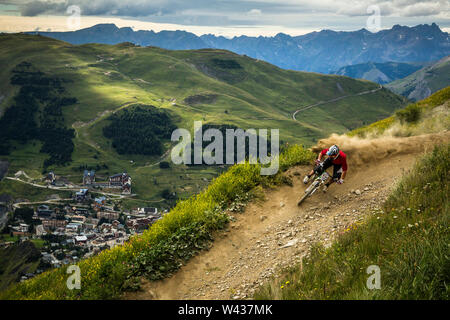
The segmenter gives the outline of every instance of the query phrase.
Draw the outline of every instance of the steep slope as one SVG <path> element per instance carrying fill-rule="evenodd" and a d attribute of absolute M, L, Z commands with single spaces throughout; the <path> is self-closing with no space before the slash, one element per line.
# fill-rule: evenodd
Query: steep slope
<path fill-rule="evenodd" d="M 402 79 L 393 82 L 386 85 L 386 87 L 397 93 L 402 95 L 411 100 L 416 101 L 424 99 L 437 91 L 450 85 L 450 56 L 448 56 L 431 65 L 425 67 Z"/>
<path fill-rule="evenodd" d="M 369 300 L 448 300 L 448 267 L 450 212 L 448 208 L 448 181 L 445 177 L 450 167 L 450 146 L 447 141 L 443 145 L 437 146 L 420 157 L 412 169 L 404 174 L 382 206 L 381 210 L 373 210 L 370 217 L 349 226 L 331 245 L 316 244 L 301 264 L 290 268 L 279 278 L 269 282 L 255 294 L 254 298 L 266 300 L 276 299 L 293 300 Z"/>
<path fill-rule="evenodd" d="M 330 246 L 337 237 L 357 227 L 373 215 L 383 215 L 382 209 L 386 199 L 403 175 L 409 172 L 418 156 L 425 152 L 430 152 L 435 145 L 447 145 L 450 141 L 449 123 L 447 118 L 446 125 L 436 129 L 429 134 L 421 134 L 419 130 L 408 133 L 403 137 L 388 129 L 368 137 L 358 137 L 346 135 L 333 135 L 329 138 L 320 140 L 313 150 L 317 152 L 333 144 L 338 144 L 348 156 L 349 166 L 349 173 L 343 185 L 333 185 L 326 194 L 318 191 L 298 208 L 297 202 L 306 187 L 302 181 L 303 176 L 310 170 L 311 166 L 300 166 L 292 168 L 284 174 L 292 180 L 292 185 L 282 187 L 275 190 L 266 190 L 263 196 L 249 204 L 243 213 L 235 213 L 228 229 L 221 233 L 219 238 L 208 251 L 202 253 L 184 266 L 172 277 L 160 281 L 144 282 L 143 291 L 125 294 L 124 299 L 252 299 L 255 292 L 263 285 L 270 285 L 271 294 L 262 298 L 277 299 L 283 295 L 283 286 L 288 287 L 288 283 L 278 279 L 281 274 L 292 282 L 298 279 L 298 269 L 303 258 L 310 254 L 312 246 L 321 243 L 326 247 Z M 412 124 L 402 124 L 405 128 L 409 126 L 420 128 L 432 118 L 442 121 L 448 114 L 450 97 L 448 88 L 419 103 L 425 114 Z M 298 299 L 298 293 L 294 293 L 284 299 Z M 345 295 L 346 290 L 340 290 L 340 296 Z M 414 103 L 401 111 L 409 110 Z M 421 207 L 422 211 L 431 209 Z M 309 279 L 316 279 L 312 274 Z"/>
<path fill-rule="evenodd" d="M 345 66 L 369 62 L 387 62 L 436 61 L 450 53 L 450 41 L 447 33 L 442 31 L 435 23 L 411 27 L 396 25 L 390 29 L 372 33 L 364 29 L 351 32 L 340 32 L 329 30 L 324 30 L 299 36 L 292 36 L 280 33 L 273 37 L 255 37 L 241 36 L 230 39 L 210 34 L 199 37 L 191 33 L 179 31 L 162 31 L 158 33 L 151 31 L 133 31 L 129 28 L 118 28 L 114 25 L 99 25 L 72 32 L 31 32 L 51 37 L 69 42 L 73 44 L 98 43 L 116 44 L 122 42 L 127 41 L 144 46 L 156 46 L 168 49 L 185 49 L 216 48 L 228 50 L 255 58 L 267 61 L 282 68 L 327 73 L 331 72 Z"/>
<path fill-rule="evenodd" d="M 299 208 L 297 202 L 305 188 L 302 178 L 312 167 L 308 166 L 295 167 L 284 173 L 293 180 L 292 186 L 284 186 L 276 190 L 267 190 L 264 194 L 264 200 L 251 203 L 242 214 L 233 214 L 234 219 L 209 250 L 201 253 L 184 266 L 172 277 L 158 281 L 145 281 L 141 291 L 124 295 L 124 299 L 161 299 L 166 300 L 177 299 L 252 299 L 256 290 L 286 269 L 298 264 L 309 253 L 312 246 L 319 241 L 327 247 L 340 235 L 373 214 L 379 211 L 387 197 L 403 174 L 412 168 L 415 160 L 422 152 L 432 149 L 434 145 L 450 142 L 450 133 L 435 134 L 412 137 L 374 140 L 362 145 L 350 140 L 342 146 L 349 156 L 349 173 L 345 183 L 340 186 L 333 185 L 326 194 L 318 191 Z M 359 161 L 368 151 L 367 146 L 371 146 L 370 155 L 379 155 L 363 162 Z"/>
<path fill-rule="evenodd" d="M 0 248 L 0 291 L 4 290 L 11 284 L 20 280 L 20 277 L 28 273 L 34 273 L 39 265 L 41 256 L 40 252 L 31 241 L 24 241 L 26 242 L 12 245 L 6 248 Z"/>
<path fill-rule="evenodd" d="M 357 136 L 362 138 L 369 137 L 377 137 L 381 135 L 400 136 L 408 136 L 429 133 L 436 133 L 444 130 L 448 130 L 450 123 L 449 107 L 450 99 L 450 86 L 440 90 L 423 100 L 410 104 L 406 107 L 395 112 L 395 114 L 387 118 L 363 127 L 358 128 L 347 133 L 348 136 Z"/>
<path fill-rule="evenodd" d="M 395 62 L 377 63 L 369 62 L 367 63 L 359 64 L 343 67 L 336 71 L 332 72 L 332 74 L 347 76 L 352 78 L 369 80 L 381 84 L 385 84 L 400 79 L 404 78 L 418 70 L 424 66 L 424 63 L 399 63 Z"/>
<path fill-rule="evenodd" d="M 293 112 L 303 105 L 378 88 L 374 83 L 336 76 L 283 70 L 267 63 L 221 50 L 172 51 L 156 48 L 146 48 L 127 43 L 112 46 L 95 44 L 77 46 L 40 36 L 18 34 L 0 36 L 0 61 L 4 67 L 0 72 L 0 93 L 6 96 L 1 108 L 9 108 L 19 87 L 10 84 L 11 72 L 19 64 L 26 60 L 45 75 L 60 79 L 68 96 L 77 98 L 77 103 L 62 107 L 62 118 L 66 127 L 75 129 L 73 160 L 68 166 L 50 166 L 59 176 L 79 176 L 75 182 L 81 181 L 81 172 L 84 167 L 99 167 L 98 174 L 103 177 L 125 170 L 133 177 L 133 189 L 141 200 L 159 201 L 161 191 L 169 188 L 183 198 L 202 189 L 222 169 L 215 167 L 190 168 L 182 166 L 161 170 L 157 164 L 170 153 L 165 152 L 163 156 L 119 155 L 103 133 L 103 128 L 109 124 L 108 116 L 138 104 L 152 105 L 166 111 L 178 127 L 192 129 L 194 119 L 211 124 L 229 124 L 244 128 L 279 128 L 282 141 L 311 144 L 318 138 L 325 136 L 332 132 L 343 132 L 387 116 L 403 105 L 404 101 L 399 97 L 384 89 L 372 94 L 345 99 L 310 112 L 296 122 L 291 117 Z M 42 166 L 47 155 L 39 152 L 41 142 L 31 141 L 23 145 L 19 143 L 8 157 L 11 174 L 24 169 L 34 178 L 41 178 Z M 166 152 L 170 147 L 170 143 L 165 144 Z"/>

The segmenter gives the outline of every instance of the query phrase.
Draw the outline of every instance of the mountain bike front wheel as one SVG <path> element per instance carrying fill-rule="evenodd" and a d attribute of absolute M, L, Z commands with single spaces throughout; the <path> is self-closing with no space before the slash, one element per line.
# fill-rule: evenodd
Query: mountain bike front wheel
<path fill-rule="evenodd" d="M 311 188 L 308 192 L 307 191 L 299 201 L 297 205 L 300 206 L 303 201 L 308 197 L 310 197 L 308 196 L 312 194 L 310 193 L 314 193 L 313 192 L 317 187 L 313 188 Z"/>

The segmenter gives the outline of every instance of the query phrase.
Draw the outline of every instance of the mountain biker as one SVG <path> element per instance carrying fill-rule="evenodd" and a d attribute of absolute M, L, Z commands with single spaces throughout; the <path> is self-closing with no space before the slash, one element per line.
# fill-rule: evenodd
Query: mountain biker
<path fill-rule="evenodd" d="M 341 185 L 344 181 L 347 171 L 347 167 L 346 154 L 340 150 L 337 145 L 333 145 L 327 149 L 323 149 L 320 153 L 316 162 L 316 166 L 309 174 L 304 177 L 303 183 L 307 184 L 312 175 L 316 172 L 320 176 L 326 169 L 333 165 L 333 172 L 332 179 L 326 183 L 323 189 L 323 192 L 326 192 L 331 183 L 336 182 Z M 321 164 L 322 157 L 327 154 L 327 158 Z"/>

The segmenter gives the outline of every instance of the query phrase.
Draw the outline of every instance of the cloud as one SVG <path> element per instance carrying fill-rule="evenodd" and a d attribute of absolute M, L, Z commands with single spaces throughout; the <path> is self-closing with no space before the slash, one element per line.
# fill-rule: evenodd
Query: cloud
<path fill-rule="evenodd" d="M 80 7 L 82 16 L 111 16 L 133 18 L 145 21 L 153 21 L 163 23 L 179 23 L 191 25 L 230 25 L 234 23 L 245 25 L 270 25 L 275 24 L 282 25 L 295 24 L 302 25 L 302 19 L 312 17 L 316 19 L 325 17 L 325 22 L 337 18 L 344 19 L 348 17 L 366 17 L 370 15 L 366 9 L 374 5 L 380 8 L 381 17 L 450 17 L 450 0 L 319 0 L 179 0 L 27 0 L 17 0 L 22 16 L 55 15 L 65 15 L 67 6 L 75 5 Z M 13 0 L 0 0 L 0 3 L 7 3 Z"/>
<path fill-rule="evenodd" d="M 20 5 L 25 4 L 30 2 L 30 0 L 0 0 L 0 4 L 9 5 Z"/>
<path fill-rule="evenodd" d="M 189 10 L 204 10 L 220 12 L 245 12 L 254 10 L 254 14 L 260 9 L 252 9 L 259 4 L 264 7 L 270 7 L 274 8 L 283 6 L 283 4 L 278 4 L 264 1 L 260 2 L 251 0 L 237 1 L 239 0 L 193 0 L 189 1 L 183 0 L 68 0 L 62 1 L 40 0 L 34 0 L 34 1 L 21 4 L 21 9 L 22 15 L 38 15 L 44 13 L 64 13 L 64 9 L 71 5 L 79 6 L 84 15 L 107 15 L 137 17 L 145 16 L 170 14 L 183 12 Z"/>
<path fill-rule="evenodd" d="M 57 12 L 65 7 L 63 3 L 55 3 L 43 1 L 32 1 L 21 6 L 21 15 L 24 16 L 36 16 L 44 13 L 48 13 Z"/>
<path fill-rule="evenodd" d="M 341 4 L 337 4 L 338 9 L 336 12 L 341 15 L 352 16 L 364 16 L 368 15 L 367 10 L 370 6 L 377 6 L 382 16 L 413 17 L 420 17 L 440 14 L 443 12 L 448 14 L 450 9 L 450 1 L 446 0 L 405 0 L 383 1 L 372 1 L 368 0 L 366 1 L 356 1 L 344 3 L 341 1 L 337 2 L 342 2 Z"/>
<path fill-rule="evenodd" d="M 149 1 L 137 0 L 133 1 L 127 0 L 69 0 L 61 1 L 35 0 L 30 2 L 20 4 L 20 11 L 23 16 L 34 16 L 42 14 L 65 14 L 66 9 L 70 6 L 73 5 L 80 7 L 82 14 L 92 16 L 112 15 L 117 16 L 131 16 L 136 17 L 156 14 L 159 12 L 167 12 L 171 11 L 171 8 L 176 8 L 180 1 L 156 0 Z"/>
<path fill-rule="evenodd" d="M 442 7 L 439 3 L 435 2 L 437 3 L 426 4 L 428 3 L 416 3 L 412 5 L 408 6 L 404 9 L 404 16 L 408 17 L 423 16 L 427 16 L 439 14 L 441 11 Z"/>
<path fill-rule="evenodd" d="M 248 14 L 246 15 L 255 16 L 260 16 L 262 12 L 260 9 L 252 9 L 246 13 Z"/>

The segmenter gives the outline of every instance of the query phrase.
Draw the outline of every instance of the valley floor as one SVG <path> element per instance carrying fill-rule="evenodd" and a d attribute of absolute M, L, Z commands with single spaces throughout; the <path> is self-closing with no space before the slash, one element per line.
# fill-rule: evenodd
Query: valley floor
<path fill-rule="evenodd" d="M 384 158 L 363 163 L 353 160 L 349 155 L 349 171 L 345 183 L 341 186 L 333 185 L 326 194 L 318 192 L 298 207 L 297 202 L 305 187 L 302 182 L 303 176 L 311 167 L 301 166 L 292 168 L 286 172 L 293 180 L 293 186 L 283 186 L 275 190 L 265 190 L 265 201 L 252 201 L 243 213 L 234 215 L 236 220 L 230 224 L 228 229 L 218 234 L 210 250 L 203 252 L 191 260 L 170 278 L 154 282 L 145 282 L 140 292 L 124 294 L 126 299 L 251 299 L 254 291 L 285 267 L 297 264 L 308 252 L 312 244 L 319 241 L 326 245 L 331 243 L 338 234 L 359 223 L 368 215 L 375 214 L 399 179 L 405 172 L 411 169 L 417 157 L 425 151 L 430 151 L 434 144 L 450 141 L 450 132 L 434 134 L 404 138 L 392 138 L 385 150 L 379 150 Z"/>

